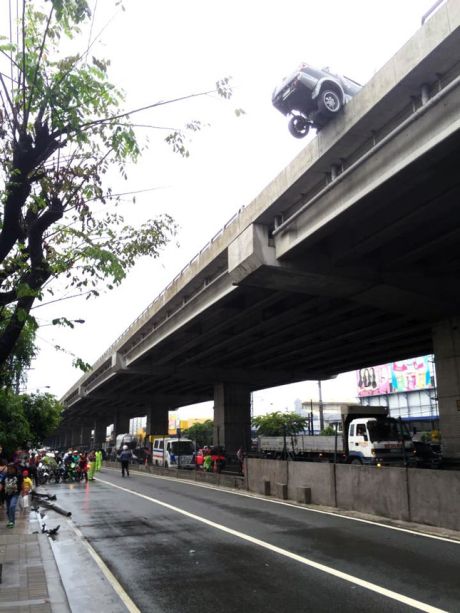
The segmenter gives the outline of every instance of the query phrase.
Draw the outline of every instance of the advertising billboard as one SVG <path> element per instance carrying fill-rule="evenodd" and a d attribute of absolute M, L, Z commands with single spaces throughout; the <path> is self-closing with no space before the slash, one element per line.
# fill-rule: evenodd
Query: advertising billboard
<path fill-rule="evenodd" d="M 432 388 L 432 379 L 430 365 L 430 356 L 424 356 L 416 358 L 412 358 L 383 365 L 361 369 L 356 371 L 359 397 L 392 393 L 397 393 Z"/>

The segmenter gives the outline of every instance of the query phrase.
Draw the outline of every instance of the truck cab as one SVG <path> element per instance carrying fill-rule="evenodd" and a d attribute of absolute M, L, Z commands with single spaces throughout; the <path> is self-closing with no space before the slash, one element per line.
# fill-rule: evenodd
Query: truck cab
<path fill-rule="evenodd" d="M 349 463 L 361 464 L 386 465 L 393 464 L 411 464 L 414 459 L 414 446 L 409 432 L 403 423 L 393 418 L 388 417 L 387 410 L 381 411 L 382 407 L 366 407 L 366 409 L 379 409 L 374 416 L 361 417 L 353 419 L 348 423 L 348 431 L 347 442 Z"/>

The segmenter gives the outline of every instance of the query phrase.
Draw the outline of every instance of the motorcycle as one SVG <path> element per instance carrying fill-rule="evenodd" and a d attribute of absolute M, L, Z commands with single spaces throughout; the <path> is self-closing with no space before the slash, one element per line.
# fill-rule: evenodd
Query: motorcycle
<path fill-rule="evenodd" d="M 48 483 L 49 481 L 51 476 L 51 472 L 48 466 L 42 462 L 40 462 L 37 468 L 37 479 L 38 485 L 44 485 Z"/>

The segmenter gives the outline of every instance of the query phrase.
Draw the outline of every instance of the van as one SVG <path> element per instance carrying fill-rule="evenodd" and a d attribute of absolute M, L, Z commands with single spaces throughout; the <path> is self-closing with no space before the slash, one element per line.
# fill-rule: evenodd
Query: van
<path fill-rule="evenodd" d="M 161 437 L 153 437 L 152 458 L 153 465 L 159 466 L 181 468 L 194 468 L 194 445 L 192 440 L 184 438 L 170 437 L 165 436 Z"/>

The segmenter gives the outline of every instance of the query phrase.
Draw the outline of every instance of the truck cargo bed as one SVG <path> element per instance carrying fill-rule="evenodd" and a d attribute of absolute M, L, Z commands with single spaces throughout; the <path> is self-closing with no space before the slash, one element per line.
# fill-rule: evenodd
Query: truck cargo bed
<path fill-rule="evenodd" d="M 324 436 L 299 435 L 292 437 L 286 437 L 286 451 L 289 453 L 299 454 L 304 453 L 334 453 L 335 449 L 335 436 Z M 283 452 L 284 448 L 284 437 L 259 437 L 259 450 L 267 452 L 271 451 L 279 453 Z M 341 435 L 337 439 L 337 453 L 343 453 L 343 441 Z"/>

